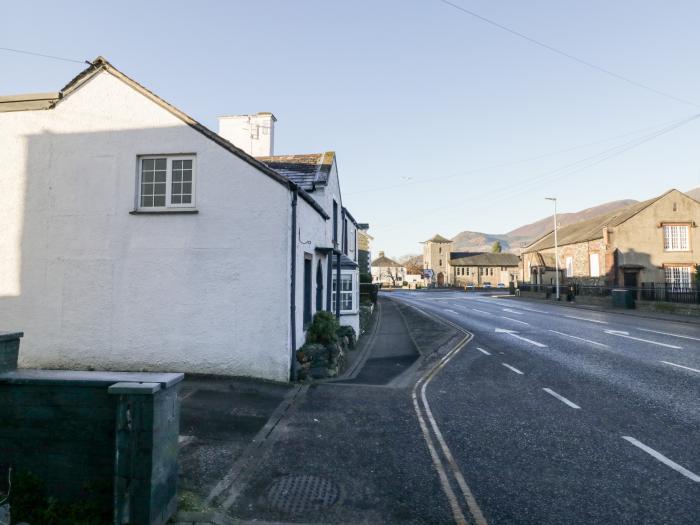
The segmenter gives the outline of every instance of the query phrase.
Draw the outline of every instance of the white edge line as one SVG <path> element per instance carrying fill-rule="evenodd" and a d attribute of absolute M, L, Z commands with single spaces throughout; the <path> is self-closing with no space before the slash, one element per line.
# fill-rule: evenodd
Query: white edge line
<path fill-rule="evenodd" d="M 697 475 L 671 460 L 665 456 L 630 436 L 622 436 L 622 438 L 637 447 L 646 452 L 651 456 L 695 482 L 700 482 L 700 476 Z"/>
<path fill-rule="evenodd" d="M 485 311 L 474 308 L 472 308 L 472 310 L 478 312 L 483 313 L 488 315 L 492 315 L 492 313 L 490 312 Z"/>
<path fill-rule="evenodd" d="M 484 348 L 477 347 L 477 350 L 486 355 L 490 356 L 491 354 L 491 353 L 483 349 Z"/>
<path fill-rule="evenodd" d="M 524 373 L 516 368 L 506 363 L 502 363 L 503 366 L 520 375 L 524 375 Z"/>
<path fill-rule="evenodd" d="M 700 370 L 682 365 L 677 364 L 670 362 L 661 360 L 660 362 L 671 366 L 677 367 L 695 372 L 700 373 Z"/>
<path fill-rule="evenodd" d="M 552 330 L 550 329 L 549 331 L 563 336 L 583 341 L 587 342 L 594 345 L 600 346 L 605 348 L 609 348 L 609 346 L 605 344 L 593 341 L 587 339 L 556 331 L 557 330 Z"/>
<path fill-rule="evenodd" d="M 572 408 L 576 409 L 580 409 L 581 407 L 562 396 L 552 390 L 548 388 L 543 388 L 544 391 L 551 395 Z"/>

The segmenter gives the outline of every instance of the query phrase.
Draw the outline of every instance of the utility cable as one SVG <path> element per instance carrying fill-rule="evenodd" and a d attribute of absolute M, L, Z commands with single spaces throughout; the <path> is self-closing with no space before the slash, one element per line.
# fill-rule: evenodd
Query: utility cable
<path fill-rule="evenodd" d="M 0 51 L 5 51 L 23 54 L 35 56 L 57 60 L 63 61 L 83 64 L 87 62 L 89 65 L 89 61 L 85 61 L 68 58 L 50 55 L 12 48 L 0 47 Z"/>
<path fill-rule="evenodd" d="M 543 48 L 612 77 L 653 93 L 684 104 L 700 107 L 698 103 L 678 97 L 645 84 L 583 59 L 550 45 L 536 39 L 463 7 L 448 0 L 437 0 L 440 2 L 484 22 Z"/>

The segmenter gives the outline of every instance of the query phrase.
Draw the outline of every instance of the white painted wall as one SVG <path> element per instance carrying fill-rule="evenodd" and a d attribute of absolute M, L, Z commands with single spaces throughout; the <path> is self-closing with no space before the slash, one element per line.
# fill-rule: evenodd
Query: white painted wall
<path fill-rule="evenodd" d="M 0 113 L 0 211 L 0 317 L 3 329 L 25 331 L 19 363 L 25 367 L 175 371 L 256 376 L 286 381 L 291 359 L 289 344 L 290 193 L 287 189 L 188 126 L 105 71 L 50 111 Z M 196 153 L 196 215 L 129 215 L 134 206 L 138 154 Z M 324 229 L 320 223 L 304 210 L 300 224 L 312 224 L 309 228 Z M 302 239 L 315 235 L 302 229 Z"/>
<path fill-rule="evenodd" d="M 252 156 L 257 157 L 274 155 L 274 124 L 277 120 L 272 113 L 258 113 L 253 115 L 239 115 L 219 117 L 219 134 L 233 144 Z"/>

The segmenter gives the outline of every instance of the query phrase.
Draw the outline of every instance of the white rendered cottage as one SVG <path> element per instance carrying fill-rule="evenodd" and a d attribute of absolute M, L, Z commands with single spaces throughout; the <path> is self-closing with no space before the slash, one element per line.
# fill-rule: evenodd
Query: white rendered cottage
<path fill-rule="evenodd" d="M 305 326 L 315 310 L 331 308 L 325 288 L 329 269 L 338 258 L 342 221 L 330 214 L 299 185 L 248 154 L 127 77 L 100 57 L 59 92 L 0 98 L 0 329 L 25 331 L 19 363 L 23 367 L 175 371 L 253 376 L 285 381 L 294 375 L 294 350 L 304 343 Z"/>

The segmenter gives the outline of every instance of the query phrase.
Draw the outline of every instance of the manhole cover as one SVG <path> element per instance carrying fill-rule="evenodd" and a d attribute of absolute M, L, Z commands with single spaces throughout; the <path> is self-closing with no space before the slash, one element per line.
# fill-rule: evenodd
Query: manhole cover
<path fill-rule="evenodd" d="M 329 480 L 321 477 L 309 475 L 290 475 L 275 480 L 270 486 L 267 492 L 267 498 L 272 507 L 285 513 L 294 514 L 317 510 L 336 504 L 340 496 L 340 489 L 336 484 Z"/>

